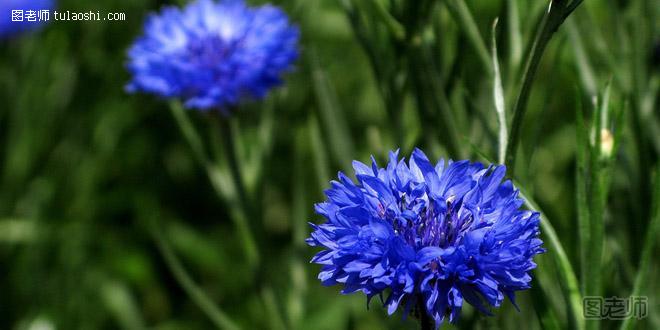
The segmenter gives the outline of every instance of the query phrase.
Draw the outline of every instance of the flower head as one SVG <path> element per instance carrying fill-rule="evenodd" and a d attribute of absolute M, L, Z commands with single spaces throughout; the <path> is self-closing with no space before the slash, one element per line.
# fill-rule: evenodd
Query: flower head
<path fill-rule="evenodd" d="M 298 28 L 291 26 L 285 13 L 271 5 L 253 8 L 247 6 L 240 0 L 225 0 L 218 2 L 207 0 L 199 0 L 182 9 L 167 7 L 158 14 L 152 14 L 145 24 L 143 36 L 130 48 L 128 68 L 134 77 L 127 87 L 128 91 L 145 91 L 167 98 L 182 98 L 186 107 L 201 109 L 218 108 L 223 109 L 236 104 L 246 97 L 261 98 L 266 95 L 269 89 L 279 84 L 281 74 L 289 68 L 298 55 L 297 46 L 299 35 Z"/>
<path fill-rule="evenodd" d="M 313 257 L 312 262 L 323 265 L 319 278 L 324 285 L 344 284 L 343 294 L 361 291 L 370 298 L 389 293 L 385 301 L 389 314 L 394 313 L 400 305 L 422 309 L 440 325 L 446 316 L 455 323 L 465 301 L 489 315 L 488 306 L 500 307 L 506 295 L 515 305 L 514 292 L 530 288 L 530 271 L 536 267 L 532 259 L 535 255 L 544 251 L 539 236 L 539 213 L 520 209 L 523 203 L 510 181 L 503 181 L 506 167 L 462 161 L 432 164 L 421 150 L 415 149 L 408 164 L 398 158 L 398 152 L 390 152 L 390 160 L 386 168 L 379 168 L 374 159 L 371 167 L 357 161 L 353 163 L 357 183 L 340 172 L 339 177 L 326 192 L 327 201 L 316 205 L 316 211 L 327 219 L 326 223 L 312 226 L 314 230 L 306 243 L 325 248 Z"/>
<path fill-rule="evenodd" d="M 0 3 L 0 40 L 22 32 L 33 29 L 44 23 L 46 19 L 40 11 L 45 10 L 49 10 L 48 19 L 50 19 L 50 10 L 54 5 L 54 0 L 2 0 Z"/>

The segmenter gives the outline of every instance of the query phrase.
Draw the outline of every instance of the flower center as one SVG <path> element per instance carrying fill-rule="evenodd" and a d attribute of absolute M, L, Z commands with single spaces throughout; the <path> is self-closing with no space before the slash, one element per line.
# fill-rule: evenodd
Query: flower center
<path fill-rule="evenodd" d="M 417 248 L 421 248 L 429 246 L 434 246 L 445 248 L 455 245 L 461 241 L 464 234 L 473 222 L 472 214 L 461 216 L 457 212 L 460 208 L 460 202 L 455 202 L 450 198 L 446 203 L 446 207 L 444 210 L 436 206 L 433 202 L 429 202 L 420 199 L 408 203 L 404 194 L 399 203 L 399 207 L 400 211 L 398 215 L 391 210 L 387 211 L 383 214 L 383 218 L 392 224 L 395 234 L 404 239 L 408 244 Z"/>
<path fill-rule="evenodd" d="M 215 67 L 230 56 L 235 47 L 232 43 L 227 41 L 218 36 L 208 36 L 210 37 L 191 40 L 187 45 L 186 49 L 186 53 L 192 63 L 196 63 L 204 67 L 212 68 Z M 233 43 L 237 43 L 240 41 L 235 41 Z"/>

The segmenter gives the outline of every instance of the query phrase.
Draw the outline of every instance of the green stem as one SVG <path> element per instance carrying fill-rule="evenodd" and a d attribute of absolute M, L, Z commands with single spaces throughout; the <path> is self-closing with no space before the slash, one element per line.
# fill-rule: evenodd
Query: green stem
<path fill-rule="evenodd" d="M 519 189 L 519 196 L 523 199 L 525 204 L 529 209 L 534 210 L 540 213 L 540 222 L 541 232 L 545 237 L 544 242 L 549 245 L 548 249 L 548 253 L 553 259 L 556 265 L 563 296 L 567 306 L 567 312 L 571 328 L 580 330 L 585 329 L 584 319 L 582 315 L 582 296 L 579 290 L 577 278 L 567 255 L 562 245 L 552 224 L 547 218 L 545 214 L 530 196 L 514 178 L 513 181 L 515 187 Z M 477 149 L 473 147 L 474 151 L 487 161 L 493 163 L 494 161 Z M 543 285 L 542 281 L 539 282 Z"/>
<path fill-rule="evenodd" d="M 601 296 L 603 291 L 602 284 L 602 274 L 601 270 L 604 241 L 604 213 L 608 191 L 609 181 L 609 173 L 608 169 L 611 155 L 604 155 L 602 149 L 601 130 L 608 127 L 610 86 L 609 83 L 593 115 L 591 128 L 593 129 L 594 141 L 590 149 L 590 161 L 589 159 L 590 176 L 587 180 L 590 184 L 587 191 L 590 197 L 589 204 L 590 211 L 589 218 L 589 224 L 590 228 L 585 277 L 585 296 Z M 600 329 L 600 320 L 589 320 L 587 323 L 587 329 Z"/>
<path fill-rule="evenodd" d="M 429 50 L 424 44 L 417 44 L 413 38 L 409 46 L 409 50 L 411 78 L 415 92 L 414 92 L 422 119 L 422 124 L 426 132 L 433 132 L 433 126 L 441 128 L 437 130 L 440 137 L 449 154 L 453 157 L 461 157 L 460 151 L 459 134 L 449 101 L 445 91 L 445 87 L 438 76 L 432 73 L 437 71 L 432 62 Z"/>
<path fill-rule="evenodd" d="M 417 310 L 418 316 L 420 323 L 420 329 L 423 330 L 431 330 L 435 328 L 434 321 L 428 314 L 426 310 L 424 299 L 420 296 L 419 298 L 418 296 L 417 306 Z"/>
<path fill-rule="evenodd" d="M 242 166 L 237 148 L 238 144 L 238 132 L 235 123 L 231 117 L 225 116 L 220 112 L 216 112 L 211 114 L 218 128 L 222 142 L 223 154 L 228 164 L 229 173 L 236 197 L 233 201 L 237 204 L 237 208 L 232 208 L 234 213 L 233 218 L 242 220 L 236 222 L 238 230 L 250 252 L 249 265 L 256 270 L 257 278 L 260 276 L 258 248 L 252 236 L 252 231 L 250 227 L 250 219 L 258 219 L 260 212 L 254 210 L 257 207 L 248 194 L 246 188 L 245 179 L 243 175 Z M 259 287 L 261 300 L 264 305 L 266 315 L 270 321 L 270 325 L 272 329 L 287 329 L 278 309 L 278 304 L 274 293 L 270 287 L 262 283 Z M 235 109 L 230 111 L 235 113 Z"/>
<path fill-rule="evenodd" d="M 344 112 L 338 100 L 336 92 L 319 60 L 315 49 L 310 49 L 309 54 L 310 66 L 314 91 L 317 101 L 317 107 L 321 122 L 330 141 L 331 150 L 335 156 L 341 163 L 342 167 L 349 168 L 351 163 L 355 148 L 350 132 L 350 128 L 344 116 Z"/>
<path fill-rule="evenodd" d="M 508 30 L 510 53 L 510 58 L 509 65 L 511 72 L 515 72 L 521 61 L 523 52 L 522 47 L 522 38 L 520 28 L 520 18 L 517 1 L 515 0 L 507 0 L 507 14 Z"/>
<path fill-rule="evenodd" d="M 228 163 L 231 178 L 238 197 L 239 206 L 244 210 L 246 215 L 250 216 L 250 210 L 248 207 L 250 204 L 246 191 L 244 181 L 243 174 L 238 160 L 239 156 L 236 149 L 236 145 L 235 132 L 229 118 L 217 116 L 213 117 L 218 121 L 220 129 L 222 144 L 223 142 L 224 153 Z"/>
<path fill-rule="evenodd" d="M 650 223 L 648 225 L 645 238 L 638 270 L 634 283 L 631 297 L 639 296 L 648 280 L 648 277 L 652 263 L 654 245 L 659 231 L 660 231 L 660 161 L 656 167 L 655 176 L 655 180 L 653 198 L 653 204 L 651 210 L 652 214 Z M 625 319 L 621 325 L 621 330 L 628 330 L 633 328 L 633 317 Z"/>
<path fill-rule="evenodd" d="M 532 287 L 530 291 L 534 311 L 536 314 L 542 329 L 560 329 L 559 321 L 553 309 L 558 310 L 557 306 L 550 306 L 555 304 L 550 304 L 551 300 L 548 295 L 548 289 L 550 286 L 546 279 L 542 279 L 540 272 L 536 272 L 536 277 L 532 283 Z M 538 263 L 538 267 L 541 268 L 544 266 L 539 259 Z"/>
<path fill-rule="evenodd" d="M 582 297 L 579 290 L 577 279 L 568 257 L 551 223 L 545 216 L 539 207 L 534 201 L 527 197 L 521 186 L 514 182 L 514 183 L 520 190 L 520 196 L 525 200 L 525 204 L 531 209 L 535 210 L 541 213 L 541 231 L 544 235 L 549 246 L 548 252 L 553 258 L 557 266 L 562 292 L 567 305 L 567 311 L 572 328 L 579 329 L 584 329 L 584 320 L 582 316 Z"/>
<path fill-rule="evenodd" d="M 576 153 L 577 157 L 576 176 L 575 185 L 576 183 L 576 199 L 579 241 L 580 261 L 580 272 L 582 293 L 586 295 L 586 285 L 589 272 L 589 243 L 591 239 L 589 206 L 588 201 L 588 183 L 587 176 L 589 172 L 587 155 L 589 142 L 588 137 L 588 128 L 585 124 L 583 116 L 584 116 L 579 95 L 577 97 L 578 103 L 576 115 L 576 134 L 577 146 Z"/>
<path fill-rule="evenodd" d="M 404 40 L 406 33 L 405 27 L 392 16 L 384 6 L 383 1 L 375 0 L 368 0 L 367 4 L 371 6 L 379 19 L 382 21 L 394 37 L 398 40 Z"/>
<path fill-rule="evenodd" d="M 234 209 L 234 215 L 232 218 L 237 219 L 235 223 L 248 254 L 248 261 L 251 267 L 256 267 L 259 261 L 259 255 L 258 246 L 254 239 L 250 225 L 250 219 L 256 219 L 257 216 L 251 207 L 252 203 L 245 189 L 245 183 L 239 160 L 239 156 L 236 149 L 236 137 L 237 133 L 234 128 L 229 118 L 219 116 L 215 116 L 218 122 L 226 160 L 227 160 L 231 178 L 237 197 L 237 209 Z"/>
<path fill-rule="evenodd" d="M 494 73 L 490 55 L 484 39 L 482 38 L 477 25 L 471 13 L 464 0 L 450 0 L 445 2 L 448 8 L 456 19 L 461 28 L 466 34 L 473 47 L 474 47 L 481 62 L 489 75 Z"/>
<path fill-rule="evenodd" d="M 602 161 L 600 158 L 600 130 L 601 126 L 599 124 L 595 126 L 595 144 L 593 148 L 593 153 L 591 161 L 591 176 L 589 180 L 591 182 L 590 191 L 590 214 L 589 219 L 590 231 L 590 235 L 588 247 L 588 263 L 586 269 L 585 296 L 602 296 L 602 256 L 604 241 L 604 226 L 603 219 L 605 203 L 605 184 L 603 175 L 604 171 Z M 600 329 L 600 320 L 587 320 L 587 329 Z M 598 118 L 594 122 L 601 122 Z"/>
<path fill-rule="evenodd" d="M 530 94 L 532 85 L 545 49 L 556 31 L 566 18 L 583 0 L 576 0 L 568 6 L 565 5 L 565 0 L 553 0 L 549 10 L 544 16 L 539 31 L 534 40 L 530 56 L 526 64 L 520 90 L 514 106 L 514 111 L 507 148 L 505 162 L 512 177 L 514 177 L 516 152 L 519 143 L 522 126 L 527 104 Z"/>
<path fill-rule="evenodd" d="M 163 257 L 166 264 L 179 284 L 193 301 L 209 318 L 217 328 L 232 330 L 240 328 L 198 287 L 186 271 L 177 257 L 167 242 L 162 231 L 153 226 L 151 231 L 157 244 L 158 249 Z"/>
<path fill-rule="evenodd" d="M 196 159 L 205 170 L 212 187 L 219 198 L 230 204 L 234 202 L 240 204 L 235 208 L 230 206 L 231 217 L 236 229 L 238 235 L 243 245 L 243 249 L 248 263 L 251 267 L 255 267 L 259 261 L 259 255 L 256 243 L 248 222 L 248 214 L 245 207 L 245 194 L 242 182 L 241 177 L 232 173 L 232 179 L 235 186 L 231 187 L 231 182 L 227 181 L 225 173 L 221 173 L 218 165 L 211 161 L 206 151 L 202 140 L 179 102 L 170 102 L 170 109 L 184 137 L 190 146 Z M 237 167 L 235 156 L 228 156 L 230 171 L 234 172 L 233 167 Z M 227 141 L 223 138 L 223 142 L 231 144 L 231 151 L 227 154 L 234 154 L 233 139 L 231 136 Z M 230 188 L 234 188 L 234 193 L 239 196 L 237 199 L 233 197 Z M 222 129 L 223 133 L 230 135 L 229 130 Z"/>
<path fill-rule="evenodd" d="M 203 144 L 202 140 L 185 112 L 185 111 L 180 103 L 176 101 L 169 102 L 169 108 L 181 132 L 188 143 L 194 156 L 199 163 L 206 168 L 210 163 Z"/>

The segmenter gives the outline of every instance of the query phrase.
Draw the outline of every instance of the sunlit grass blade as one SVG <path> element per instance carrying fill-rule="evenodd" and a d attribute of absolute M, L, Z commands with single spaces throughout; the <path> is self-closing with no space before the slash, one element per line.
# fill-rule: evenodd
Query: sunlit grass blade
<path fill-rule="evenodd" d="M 508 131 L 506 117 L 505 100 L 500 69 L 497 52 L 496 33 L 496 29 L 498 20 L 496 19 L 493 24 L 492 29 L 492 59 L 494 71 L 493 80 L 493 97 L 498 120 L 499 129 L 498 132 L 498 162 L 503 164 L 505 160 L 506 146 L 508 138 Z"/>

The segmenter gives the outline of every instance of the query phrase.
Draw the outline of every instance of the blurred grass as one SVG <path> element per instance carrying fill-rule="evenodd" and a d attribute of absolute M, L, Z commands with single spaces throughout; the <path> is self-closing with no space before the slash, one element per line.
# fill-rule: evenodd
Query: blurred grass
<path fill-rule="evenodd" d="M 497 159 L 500 135 L 494 93 L 510 124 L 525 60 L 548 3 L 521 1 L 282 0 L 273 2 L 283 7 L 302 28 L 302 58 L 283 86 L 262 103 L 247 104 L 235 117 L 237 153 L 251 205 L 249 221 L 261 256 L 256 273 L 234 228 L 235 204 L 214 187 L 164 102 L 146 95 L 126 95 L 125 50 L 139 33 L 145 15 L 167 3 L 153 0 L 121 0 L 97 2 L 60 0 L 59 9 L 126 12 L 126 22 L 55 22 L 36 32 L 0 42 L 0 310 L 0 328 L 116 329 L 207 329 L 214 325 L 182 289 L 151 238 L 153 216 L 195 284 L 241 328 L 273 328 L 302 329 L 352 329 L 415 328 L 415 321 L 386 316 L 376 298 L 367 311 L 363 295 L 340 296 L 337 288 L 325 288 L 315 279 L 319 267 L 307 263 L 313 252 L 302 241 L 309 231 L 306 222 L 320 220 L 312 211 L 335 172 L 348 168 L 352 159 L 367 161 L 371 153 L 381 162 L 389 149 L 401 148 L 404 155 L 418 145 L 434 157 L 481 157 L 472 144 L 490 159 Z M 593 274 L 602 274 L 601 295 L 627 297 L 633 292 L 649 297 L 649 317 L 629 325 L 635 329 L 660 329 L 657 246 L 644 244 L 652 231 L 652 205 L 658 205 L 651 178 L 660 154 L 659 83 L 660 4 L 654 0 L 585 1 L 557 31 L 541 58 L 522 123 L 515 178 L 549 218 L 584 295 Z M 564 328 L 572 326 L 563 293 L 566 289 L 560 268 L 568 266 L 551 262 L 554 250 L 538 258 L 537 280 L 547 284 L 518 295 L 519 313 L 508 302 L 489 319 L 465 307 L 459 328 Z M 204 113 L 186 113 L 207 154 L 222 151 L 221 134 Z M 611 159 L 601 159 L 600 130 L 593 126 L 611 129 L 615 143 Z M 594 260 L 582 245 L 602 230 L 602 256 Z M 607 89 L 609 96 L 598 100 L 610 113 L 604 121 L 591 100 Z M 604 320 L 592 326 L 610 329 L 621 327 L 621 321 Z M 579 228 L 591 230 L 596 217 L 603 225 L 585 239 Z M 494 87 L 493 76 L 500 76 L 503 92 Z M 499 61 L 499 75 L 491 69 Z"/>

